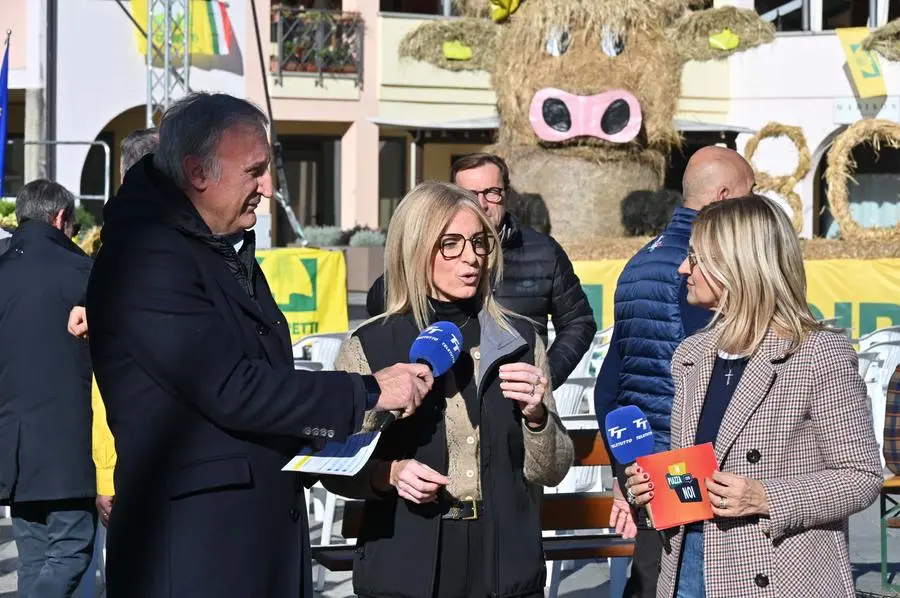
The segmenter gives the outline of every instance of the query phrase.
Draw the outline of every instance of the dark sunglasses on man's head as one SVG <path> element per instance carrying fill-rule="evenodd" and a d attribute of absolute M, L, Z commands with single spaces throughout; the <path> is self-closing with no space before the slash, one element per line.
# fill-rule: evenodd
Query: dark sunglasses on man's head
<path fill-rule="evenodd" d="M 452 233 L 442 235 L 438 245 L 441 255 L 446 259 L 452 259 L 461 256 L 465 250 L 466 242 L 471 243 L 474 253 L 479 256 L 483 257 L 489 255 L 493 250 L 493 238 L 489 233 L 483 232 L 473 235 L 470 239 L 466 239 L 462 234 Z"/>
<path fill-rule="evenodd" d="M 478 191 L 474 190 L 470 191 L 477 196 L 484 196 L 485 200 L 490 203 L 500 203 L 503 198 L 503 188 L 491 187 Z"/>

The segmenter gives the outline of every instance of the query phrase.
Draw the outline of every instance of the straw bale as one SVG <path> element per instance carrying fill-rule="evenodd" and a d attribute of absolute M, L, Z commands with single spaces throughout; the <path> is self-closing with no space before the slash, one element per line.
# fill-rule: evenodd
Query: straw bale
<path fill-rule="evenodd" d="M 800 239 L 804 260 L 858 259 L 871 259 L 900 258 L 900 245 L 871 240 L 859 240 L 849 241 L 833 239 Z M 652 237 L 596 237 L 589 239 L 566 239 L 562 246 L 572 261 L 626 260 L 631 257 L 652 239 Z"/>
<path fill-rule="evenodd" d="M 628 260 L 650 241 L 652 237 L 598 237 L 583 239 L 565 239 L 560 242 L 567 255 L 572 261 Z M 558 239 L 554 230 L 554 238 Z"/>
<path fill-rule="evenodd" d="M 900 258 L 900 243 L 886 243 L 881 240 L 863 239 L 851 240 L 829 239 L 810 239 L 801 241 L 804 258 L 808 260 L 841 259 L 867 259 Z"/>
<path fill-rule="evenodd" d="M 796 231 L 801 232 L 803 225 L 803 206 L 801 198 L 794 190 L 797 184 L 807 175 L 811 168 L 811 156 L 805 136 L 801 128 L 770 122 L 748 141 L 745 147 L 745 156 L 747 160 L 753 167 L 755 174 L 756 188 L 759 192 L 774 191 L 785 198 L 792 211 L 792 222 Z M 761 140 L 768 138 L 782 137 L 788 138 L 798 150 L 798 162 L 794 172 L 789 175 L 774 176 L 764 172 L 760 172 L 753 162 L 753 157 Z"/>
<path fill-rule="evenodd" d="M 736 8 L 731 5 L 714 9 L 698 11 L 681 17 L 669 31 L 670 37 L 686 60 L 705 60 L 722 59 L 739 52 L 773 41 L 775 36 L 775 29 L 772 24 L 762 20 L 754 10 Z M 709 47 L 709 37 L 720 32 L 727 27 L 740 38 L 740 44 L 732 50 L 722 50 Z"/>
<path fill-rule="evenodd" d="M 644 161 L 621 161 L 591 160 L 535 149 L 511 151 L 497 150 L 509 163 L 512 186 L 520 193 L 534 193 L 540 195 L 549 211 L 553 234 L 561 243 L 578 242 L 606 237 L 620 237 L 625 233 L 621 221 L 621 201 L 631 192 L 642 189 L 657 190 L 662 184 L 665 159 L 661 154 L 646 154 Z"/>
<path fill-rule="evenodd" d="M 421 25 L 407 34 L 400 43 L 399 52 L 400 56 L 428 63 L 439 68 L 453 71 L 472 70 L 489 70 L 491 65 L 496 58 L 495 51 L 498 26 L 488 20 L 477 18 L 463 18 L 431 21 Z M 443 56 L 443 43 L 449 41 L 458 41 L 474 49 L 472 60 L 461 61 L 457 60 L 449 60 Z"/>
<path fill-rule="evenodd" d="M 465 17 L 482 18 L 489 17 L 491 12 L 490 7 L 490 0 L 455 0 L 455 4 L 460 15 Z"/>
<path fill-rule="evenodd" d="M 839 225 L 841 237 L 848 240 L 869 240 L 900 244 L 900 221 L 894 227 L 874 228 L 863 228 L 854 220 L 850 211 L 848 184 L 856 165 L 851 152 L 855 146 L 865 143 L 869 143 L 877 154 L 883 144 L 893 148 L 900 148 L 900 124 L 888 120 L 864 119 L 853 124 L 836 138 L 828 154 L 827 167 L 825 175 L 828 185 L 828 199 L 832 214 Z"/>
<path fill-rule="evenodd" d="M 885 59 L 893 61 L 900 61 L 900 19 L 896 19 L 875 30 L 864 40 L 863 45 L 864 49 L 877 52 L 882 55 Z"/>
<path fill-rule="evenodd" d="M 638 151 L 646 146 L 662 151 L 681 139 L 673 125 L 681 77 L 681 61 L 672 43 L 668 43 L 664 31 L 668 12 L 659 9 L 661 3 L 633 0 L 528 0 L 502 29 L 497 47 L 511 49 L 496 56 L 492 76 L 502 123 L 500 141 L 513 146 L 533 146 L 541 143 L 533 131 L 529 119 L 529 108 L 535 93 L 543 88 L 556 87 L 573 94 L 591 95 L 612 89 L 624 89 L 632 93 L 640 102 L 643 122 L 640 136 L 628 144 L 613 144 L 594 138 L 580 138 L 557 144 L 543 144 L 556 150 L 586 145 L 598 148 L 607 159 L 615 160 L 624 151 Z M 567 27 L 570 45 L 564 56 L 552 57 L 544 50 L 551 27 Z M 625 50 L 616 57 L 607 56 L 600 48 L 604 27 L 619 34 Z M 669 12 L 676 4 L 682 11 L 685 7 L 680 1 L 669 4 Z"/>
<path fill-rule="evenodd" d="M 646 30 L 664 28 L 686 12 L 689 4 L 688 0 L 525 0 L 510 21 L 526 21 L 528 29 L 535 30 L 535 26 L 543 32 L 548 24 L 566 24 L 574 29 L 585 30 L 590 34 L 598 35 L 604 27 L 622 30 Z"/>

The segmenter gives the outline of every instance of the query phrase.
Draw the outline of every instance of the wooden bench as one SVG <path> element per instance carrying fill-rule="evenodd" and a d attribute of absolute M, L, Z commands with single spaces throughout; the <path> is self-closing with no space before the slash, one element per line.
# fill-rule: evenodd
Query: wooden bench
<path fill-rule="evenodd" d="M 597 533 L 543 537 L 544 560 L 551 561 L 630 557 L 633 553 L 633 541 L 623 539 L 617 535 L 599 531 L 608 528 L 613 499 L 610 492 L 596 493 L 546 494 L 542 498 L 541 517 L 542 531 L 584 530 L 597 530 Z M 575 450 L 574 466 L 601 466 L 611 464 L 603 442 L 597 430 L 570 430 Z M 312 558 L 331 571 L 352 571 L 355 545 L 337 545 L 319 546 L 313 545 Z M 342 527 L 342 534 L 345 539 L 356 539 L 361 528 L 364 501 L 348 501 L 344 508 Z"/>

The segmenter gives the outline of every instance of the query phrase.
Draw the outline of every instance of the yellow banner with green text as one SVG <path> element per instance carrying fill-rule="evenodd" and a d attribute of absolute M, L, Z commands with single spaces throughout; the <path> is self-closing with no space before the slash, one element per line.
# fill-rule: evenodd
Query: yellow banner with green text
<path fill-rule="evenodd" d="M 854 28 L 838 28 L 836 32 L 847 59 L 847 67 L 851 76 L 855 91 L 859 98 L 870 98 L 887 96 L 887 90 L 883 75 L 881 71 L 877 54 L 863 49 L 863 43 L 870 34 L 868 27 L 856 27 Z"/>
<path fill-rule="evenodd" d="M 348 314 L 345 259 L 342 252 L 305 248 L 280 248 L 257 251 L 257 260 L 264 272 L 273 295 L 288 324 L 292 343 L 310 334 L 348 331 Z"/>
<path fill-rule="evenodd" d="M 807 295 L 810 308 L 817 319 L 836 319 L 838 328 L 852 328 L 855 337 L 889 326 L 900 326 L 900 259 L 882 259 L 878 260 L 810 260 L 805 262 L 808 290 Z M 598 327 L 602 330 L 612 325 L 614 310 L 614 294 L 618 277 L 626 264 L 626 260 L 574 262 L 575 270 L 580 279 L 594 312 Z"/>

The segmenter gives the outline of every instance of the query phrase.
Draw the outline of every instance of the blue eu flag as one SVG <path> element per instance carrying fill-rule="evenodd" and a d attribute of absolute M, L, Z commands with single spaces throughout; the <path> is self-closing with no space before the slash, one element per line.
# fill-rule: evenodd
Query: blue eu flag
<path fill-rule="evenodd" d="M 8 90 L 9 66 L 8 60 L 9 54 L 9 37 L 7 37 L 7 41 L 3 59 L 2 68 L 0 68 L 0 198 L 4 197 L 4 185 L 5 159 L 7 144 L 8 102 L 9 88 Z"/>

